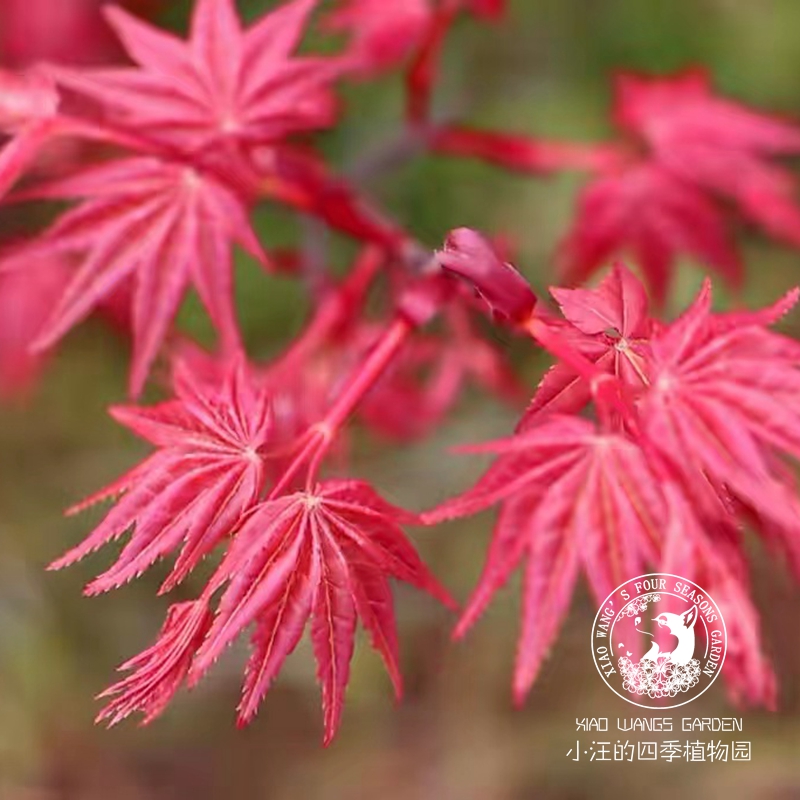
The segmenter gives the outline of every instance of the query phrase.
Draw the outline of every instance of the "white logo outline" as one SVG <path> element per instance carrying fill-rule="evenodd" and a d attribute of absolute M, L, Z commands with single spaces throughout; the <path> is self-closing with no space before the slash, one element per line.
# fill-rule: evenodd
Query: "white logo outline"
<path fill-rule="evenodd" d="M 605 599 L 598 609 L 593 622 L 590 634 L 590 644 L 594 664 L 603 681 L 618 697 L 638 707 L 653 710 L 665 710 L 679 707 L 692 702 L 705 693 L 716 680 L 722 670 L 727 654 L 727 628 L 719 606 L 712 596 L 694 581 L 672 573 L 655 572 L 640 575 L 625 581 L 615 588 Z M 635 583 L 660 578 L 671 578 L 689 585 L 700 592 L 717 613 L 723 636 L 721 657 L 715 662 L 716 666 L 713 675 L 699 692 L 683 702 L 668 705 L 659 703 L 650 704 L 640 703 L 630 697 L 622 687 L 618 689 L 612 684 L 598 662 L 598 655 L 596 647 L 596 633 L 601 616 L 608 608 L 614 597 L 626 587 Z M 678 646 L 668 653 L 659 652 L 656 644 L 645 656 L 661 656 L 669 660 L 677 651 L 679 654 L 674 663 L 686 664 L 694 656 L 694 627 L 699 617 L 705 624 L 694 603 L 684 614 L 679 615 L 663 612 L 658 615 L 666 618 L 663 626 L 668 628 L 678 639 Z M 627 606 L 643 597 L 661 593 L 680 598 L 675 592 L 667 592 L 662 589 L 657 592 L 648 591 L 628 600 L 622 610 L 614 613 L 614 621 L 607 635 L 608 649 L 612 647 L 613 628 Z M 689 621 L 684 620 L 685 626 L 691 633 L 691 643 L 686 632 L 679 636 L 673 631 L 671 626 L 678 626 L 676 618 L 689 615 Z M 706 629 L 706 659 L 711 640 Z M 695 609 L 693 619 L 690 612 Z M 644 655 L 640 661 L 646 660 Z"/>

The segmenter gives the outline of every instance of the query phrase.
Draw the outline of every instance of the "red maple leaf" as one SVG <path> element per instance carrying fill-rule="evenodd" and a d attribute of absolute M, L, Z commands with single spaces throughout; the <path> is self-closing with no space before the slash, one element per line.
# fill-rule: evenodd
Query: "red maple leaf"
<path fill-rule="evenodd" d="M 232 0 L 199 0 L 194 4 L 189 41 L 183 41 L 112 6 L 105 13 L 129 55 L 140 66 L 127 68 L 81 69 L 53 68 L 53 72 L 62 84 L 101 103 L 114 120 L 128 128 L 144 132 L 152 139 L 187 150 L 197 151 L 219 142 L 264 143 L 278 140 L 293 132 L 327 127 L 333 120 L 336 104 L 330 88 L 342 69 L 337 59 L 293 55 L 317 0 L 294 0 L 267 14 L 244 31 Z"/>
<path fill-rule="evenodd" d="M 574 417 L 550 415 L 543 422 L 508 439 L 466 448 L 470 452 L 494 452 L 500 456 L 473 488 L 422 517 L 430 524 L 471 514 L 504 500 L 484 571 L 455 632 L 462 636 L 523 559 L 527 560 L 524 585 L 523 616 L 514 681 L 515 698 L 521 703 L 530 688 L 566 614 L 579 570 L 582 565 L 599 603 L 630 575 L 642 574 L 644 565 L 657 562 L 665 511 L 656 476 L 638 446 L 623 435 L 599 432 L 591 422 Z"/>
<path fill-rule="evenodd" d="M 161 591 L 167 591 L 178 583 L 235 528 L 242 515 L 256 503 L 267 479 L 261 451 L 269 441 L 271 426 L 269 393 L 251 384 L 241 362 L 232 365 L 224 383 L 199 383 L 187 369 L 177 371 L 175 383 L 176 398 L 152 407 L 113 407 L 111 413 L 116 420 L 159 449 L 117 481 L 68 511 L 73 514 L 99 501 L 122 495 L 95 530 L 80 544 L 51 565 L 52 570 L 67 566 L 131 530 L 131 537 L 112 567 L 87 586 L 87 595 L 118 587 L 182 545 L 179 556 Z"/>
<path fill-rule="evenodd" d="M 560 249 L 560 269 L 564 282 L 581 284 L 614 257 L 631 257 L 639 266 L 651 288 L 655 305 L 663 305 L 677 259 L 687 256 L 718 271 L 735 289 L 742 283 L 742 264 L 728 226 L 728 206 L 720 201 L 733 199 L 744 216 L 762 226 L 769 234 L 800 246 L 800 207 L 796 204 L 797 182 L 794 175 L 775 161 L 775 157 L 800 153 L 800 126 L 750 109 L 741 104 L 715 95 L 705 72 L 697 70 L 662 79 L 622 75 L 617 82 L 614 118 L 628 141 L 589 145 L 544 140 L 525 135 L 480 130 L 460 125 L 440 127 L 429 136 L 433 151 L 459 156 L 471 156 L 520 172 L 542 173 L 577 168 L 595 173 L 581 193 L 575 220 Z"/>
<path fill-rule="evenodd" d="M 128 280 L 134 278 L 131 313 L 134 343 L 130 382 L 131 393 L 137 396 L 188 288 L 194 286 L 221 336 L 224 348 L 237 349 L 240 337 L 233 306 L 233 242 L 263 262 L 267 261 L 248 219 L 248 209 L 238 195 L 209 175 L 188 167 L 151 158 L 125 158 L 87 169 L 69 177 L 38 186 L 30 193 L 40 198 L 87 198 L 82 204 L 64 214 L 30 246 L 33 253 L 81 253 L 82 262 L 37 339 L 38 348 L 49 347 Z"/>
<path fill-rule="evenodd" d="M 785 456 L 800 458 L 800 416 L 792 399 L 800 384 L 800 346 L 793 340 L 768 330 L 765 326 L 776 321 L 794 305 L 800 292 L 794 291 L 770 309 L 756 314 L 713 315 L 710 286 L 707 281 L 693 305 L 677 321 L 663 327 L 650 341 L 649 389 L 640 399 L 640 413 L 645 435 L 682 483 L 695 506 L 713 519 L 730 494 L 784 534 L 783 543 L 789 551 L 800 554 L 796 542 L 800 532 L 800 500 L 778 465 Z"/>
<path fill-rule="evenodd" d="M 576 350 L 602 370 L 619 378 L 636 394 L 647 382 L 648 346 L 654 322 L 650 316 L 648 298 L 643 286 L 623 265 L 617 263 L 606 278 L 595 289 L 551 289 L 551 293 L 560 306 L 565 322 L 545 317 L 546 323 Z M 591 388 L 568 366 L 558 362 L 550 368 L 542 379 L 520 423 L 523 428 L 543 413 L 578 413 L 592 400 Z"/>
<path fill-rule="evenodd" d="M 248 724 L 285 660 L 298 643 L 309 619 L 324 708 L 325 745 L 334 737 L 341 717 L 358 617 L 368 632 L 373 646 L 381 654 L 398 696 L 402 691 L 392 593 L 387 579 L 391 577 L 408 582 L 452 606 L 451 598 L 428 571 L 399 525 L 416 522 L 416 517 L 387 503 L 366 483 L 355 481 L 329 481 L 314 488 L 262 503 L 247 516 L 207 589 L 206 596 L 226 584 L 212 624 L 201 645 L 196 635 L 202 613 L 192 614 L 193 623 L 179 636 L 172 634 L 179 621 L 167 622 L 157 645 L 129 663 L 134 673 L 108 692 L 118 696 L 103 714 L 115 721 L 135 710 L 144 711 L 148 721 L 163 709 L 162 699 L 172 695 L 185 674 L 191 649 L 196 650 L 189 674 L 190 685 L 197 682 L 220 654 L 244 629 L 255 623 L 239 715 L 239 725 Z"/>
<path fill-rule="evenodd" d="M 796 532 L 800 532 L 800 504 L 782 462 L 785 457 L 800 458 L 800 417 L 793 412 L 792 394 L 799 385 L 800 349 L 795 341 L 768 329 L 793 307 L 800 293 L 795 289 L 771 307 L 752 312 L 711 313 L 711 285 L 707 280 L 693 305 L 675 321 L 666 325 L 650 318 L 642 285 L 620 264 L 596 290 L 551 290 L 573 330 L 558 328 L 577 349 L 598 366 L 622 379 L 635 399 L 644 439 L 709 518 L 727 515 L 732 498 L 741 506 L 732 513 L 754 516 L 758 524 L 780 537 L 794 564 L 799 564 L 800 549 L 792 544 Z M 560 411 L 579 412 L 592 399 L 589 387 L 566 366 L 558 364 L 544 378 L 520 426 L 524 429 L 536 425 L 545 412 Z"/>
<path fill-rule="evenodd" d="M 611 258 L 631 256 L 640 267 L 650 287 L 654 303 L 659 306 L 663 305 L 677 258 L 686 255 L 715 269 L 734 286 L 740 285 L 743 274 L 740 259 L 729 234 L 723 213 L 704 191 L 655 163 L 635 162 L 605 169 L 581 191 L 575 223 L 562 242 L 560 256 L 562 276 L 567 283 L 581 284 Z"/>
<path fill-rule="evenodd" d="M 211 622 L 211 615 L 206 604 L 201 601 L 187 601 L 170 606 L 163 626 L 155 643 L 144 651 L 120 666 L 121 671 L 131 670 L 131 674 L 102 692 L 98 698 L 112 698 L 96 717 L 96 722 L 106 721 L 109 727 L 120 722 L 132 713 L 139 711 L 144 713 L 142 724 L 150 723 L 163 712 L 174 695 L 182 685 L 191 664 L 191 660 L 207 632 Z"/>
<path fill-rule="evenodd" d="M 800 153 L 800 126 L 750 109 L 739 103 L 716 96 L 713 92 L 708 74 L 703 70 L 696 69 L 665 78 L 645 78 L 632 75 L 620 75 L 617 84 L 615 118 L 623 129 L 644 140 L 657 161 L 685 180 L 736 200 L 744 215 L 763 226 L 773 235 L 783 238 L 796 245 L 800 243 L 800 208 L 796 205 L 797 183 L 791 173 L 766 159 Z"/>
<path fill-rule="evenodd" d="M 694 575 L 731 610 L 733 659 L 727 674 L 732 693 L 739 699 L 770 704 L 774 701 L 774 675 L 760 652 L 757 614 L 749 601 L 741 529 L 752 524 L 770 546 L 785 555 L 794 569 L 800 568 L 800 502 L 786 460 L 800 458 L 800 419 L 792 399 L 800 386 L 800 349 L 797 342 L 767 329 L 794 305 L 800 292 L 794 291 L 770 308 L 713 315 L 708 283 L 684 315 L 668 325 L 650 318 L 642 286 L 620 265 L 597 290 L 552 290 L 567 320 L 562 323 L 544 318 L 575 350 L 623 384 L 636 415 L 630 420 L 600 413 L 598 424 L 573 416 L 594 399 L 590 386 L 565 365 L 557 365 L 544 381 L 512 438 L 469 449 L 499 454 L 496 461 L 472 489 L 422 516 L 428 524 L 475 513 L 498 502 L 502 506 L 484 571 L 455 634 L 463 634 L 522 560 L 527 558 L 522 625 L 514 683 L 516 700 L 524 699 L 565 614 L 579 568 L 582 564 L 599 603 L 615 586 L 649 566 Z"/>

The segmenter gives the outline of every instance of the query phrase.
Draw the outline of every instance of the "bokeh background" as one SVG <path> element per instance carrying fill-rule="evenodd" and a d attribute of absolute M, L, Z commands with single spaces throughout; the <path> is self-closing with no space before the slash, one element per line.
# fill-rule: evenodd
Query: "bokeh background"
<path fill-rule="evenodd" d="M 728 705 L 722 682 L 675 716 L 741 716 L 754 752 L 751 763 L 575 763 L 565 756 L 576 740 L 575 717 L 609 716 L 612 730 L 598 738 L 616 740 L 615 720 L 638 711 L 610 693 L 594 670 L 588 646 L 594 606 L 583 588 L 525 708 L 513 710 L 509 686 L 518 618 L 518 584 L 514 580 L 463 644 L 448 641 L 453 619 L 422 595 L 397 588 L 406 697 L 395 707 L 380 661 L 360 637 L 341 734 L 330 749 L 320 748 L 321 722 L 310 650 L 304 643 L 290 659 L 252 727 L 238 732 L 233 725 L 244 653 L 235 647 L 196 691 L 181 694 L 165 716 L 145 729 L 129 721 L 110 731 L 93 727 L 94 695 L 110 682 L 116 665 L 151 642 L 168 603 L 155 597 L 159 570 L 112 595 L 83 599 L 80 588 L 110 557 L 102 553 L 63 573 L 46 573 L 43 566 L 90 530 L 95 514 L 64 520 L 61 509 L 111 480 L 141 457 L 146 449 L 108 418 L 105 407 L 124 398 L 128 345 L 99 322 L 90 322 L 69 338 L 31 398 L 0 410 L 0 799 L 5 800 L 316 798 L 500 800 L 633 797 L 800 798 L 800 593 L 783 570 L 753 548 L 754 589 L 762 616 L 765 645 L 774 659 L 781 684 L 779 712 L 737 711 Z M 610 79 L 615 68 L 664 73 L 697 63 L 709 66 L 721 91 L 761 107 L 800 116 L 800 3 L 795 0 L 512 0 L 508 20 L 494 28 L 463 22 L 450 39 L 437 102 L 439 113 L 489 127 L 576 140 L 601 139 L 609 134 Z M 481 164 L 422 156 L 364 186 L 424 241 L 435 247 L 449 228 L 466 225 L 506 235 L 516 247 L 520 266 L 539 289 L 552 281 L 552 253 L 569 220 L 579 179 L 568 175 L 545 180 L 510 176 Z M 484 464 L 446 451 L 452 445 L 509 432 L 518 411 L 476 393 L 466 397 L 447 425 L 425 443 L 399 448 L 359 438 L 352 473 L 370 476 L 389 498 L 415 509 L 425 508 L 468 485 Z M 239 266 L 239 306 L 251 355 L 264 358 L 279 351 L 302 324 L 308 309 L 303 291 L 293 280 L 266 276 L 244 259 Z M 377 83 L 348 88 L 346 121 L 322 142 L 335 163 L 346 168 L 396 134 L 402 107 L 400 80 L 390 76 Z M 412 534 L 424 556 L 458 597 L 465 598 L 479 571 L 493 519 L 488 515 Z M 748 304 L 769 301 L 800 279 L 800 255 L 745 232 Z M 282 210 L 265 206 L 256 216 L 266 245 L 289 245 L 302 231 L 294 219 Z M 532 387 L 544 367 L 534 352 L 498 331 L 497 342 L 515 359 Z M 185 29 L 189 3 L 167 0 L 139 5 L 170 28 Z M 684 264 L 671 301 L 673 311 L 685 303 L 699 282 L 700 271 Z M 190 303 L 182 315 L 181 325 L 205 342 L 210 332 L 197 306 Z M 34 222 L 18 212 L 0 217 L 4 235 Z M 335 240 L 329 245 L 332 266 L 345 264 L 353 246 Z M 239 0 L 240 9 L 250 18 L 271 4 L 263 0 Z M 59 23 L 39 0 L 37 24 Z M 0 0 L 0 35 L 12 0 Z M 800 315 L 786 325 L 800 335 Z M 198 592 L 191 582 L 180 590 L 190 597 Z M 52 9 L 78 0 L 51 0 Z"/>

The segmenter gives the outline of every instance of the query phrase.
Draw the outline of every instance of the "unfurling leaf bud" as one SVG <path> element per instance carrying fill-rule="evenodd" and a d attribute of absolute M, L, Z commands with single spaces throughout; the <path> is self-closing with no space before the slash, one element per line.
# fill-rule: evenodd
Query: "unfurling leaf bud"
<path fill-rule="evenodd" d="M 488 240 L 472 229 L 460 228 L 451 232 L 446 240 L 444 249 L 436 255 L 443 269 L 468 281 L 489 306 L 495 320 L 520 324 L 529 318 L 536 304 L 537 299 L 526 279 L 511 265 L 500 260 Z"/>

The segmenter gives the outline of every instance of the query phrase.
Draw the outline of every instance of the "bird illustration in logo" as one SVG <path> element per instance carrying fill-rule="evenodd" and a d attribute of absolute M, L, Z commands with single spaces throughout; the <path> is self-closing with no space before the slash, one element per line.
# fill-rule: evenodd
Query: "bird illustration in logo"
<path fill-rule="evenodd" d="M 680 665 L 687 665 L 693 658 L 695 646 L 695 634 L 694 627 L 698 617 L 698 608 L 694 606 L 681 614 L 663 612 L 652 619 L 662 628 L 666 628 L 678 641 L 677 647 L 670 651 L 661 651 L 657 642 L 653 642 L 649 651 L 642 656 L 641 661 L 649 660 L 654 662 L 665 658 L 675 664 Z"/>

